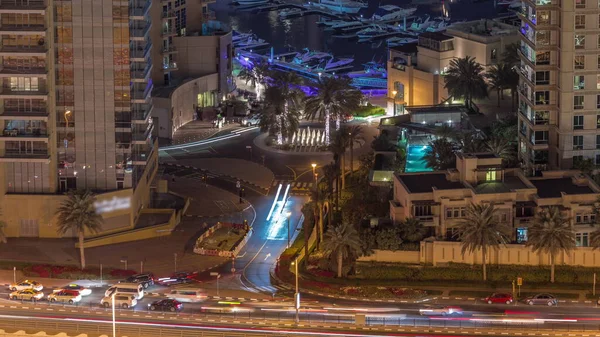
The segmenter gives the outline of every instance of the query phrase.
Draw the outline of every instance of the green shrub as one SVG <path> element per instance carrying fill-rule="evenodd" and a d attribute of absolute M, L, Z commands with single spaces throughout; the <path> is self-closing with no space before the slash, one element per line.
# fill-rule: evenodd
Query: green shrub
<path fill-rule="evenodd" d="M 365 106 L 361 106 L 356 110 L 351 113 L 354 117 L 362 117 L 362 118 L 371 116 L 384 115 L 386 113 L 384 108 L 378 106 L 374 106 L 369 103 Z"/>

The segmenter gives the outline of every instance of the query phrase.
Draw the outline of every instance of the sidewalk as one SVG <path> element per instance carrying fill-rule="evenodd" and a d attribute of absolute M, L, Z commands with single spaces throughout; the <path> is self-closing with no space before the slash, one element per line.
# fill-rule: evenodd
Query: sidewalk
<path fill-rule="evenodd" d="M 234 130 L 244 128 L 238 123 L 225 124 L 222 128 L 214 128 L 212 121 L 204 121 L 196 120 L 188 123 L 179 128 L 174 134 L 170 145 L 176 145 L 199 141 L 217 136 L 221 134 L 227 134 Z"/>

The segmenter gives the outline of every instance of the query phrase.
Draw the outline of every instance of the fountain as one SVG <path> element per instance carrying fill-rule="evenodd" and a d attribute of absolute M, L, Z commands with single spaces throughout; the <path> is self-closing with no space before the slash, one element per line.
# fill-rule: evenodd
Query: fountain
<path fill-rule="evenodd" d="M 286 144 L 297 146 L 310 146 L 308 147 L 316 146 L 320 146 L 324 144 L 325 136 L 324 130 L 316 129 L 308 127 L 306 128 L 302 128 L 297 131 L 288 138 L 287 139 Z"/>

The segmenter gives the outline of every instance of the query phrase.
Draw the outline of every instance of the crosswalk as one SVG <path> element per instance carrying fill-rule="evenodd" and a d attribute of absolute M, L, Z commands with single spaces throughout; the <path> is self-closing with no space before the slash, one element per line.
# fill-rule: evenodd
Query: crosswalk
<path fill-rule="evenodd" d="M 283 291 L 288 291 L 293 290 L 292 288 L 286 285 L 274 285 L 270 286 L 257 286 L 252 288 L 248 288 L 248 290 L 258 293 L 258 292 L 269 293 L 275 293 Z"/>
<path fill-rule="evenodd" d="M 302 190 L 304 191 L 309 190 L 313 187 L 314 183 L 312 182 L 300 182 L 296 181 L 280 180 L 274 180 L 271 187 L 275 187 L 281 184 L 285 187 L 289 184 L 290 184 L 290 189 L 293 190 Z"/>

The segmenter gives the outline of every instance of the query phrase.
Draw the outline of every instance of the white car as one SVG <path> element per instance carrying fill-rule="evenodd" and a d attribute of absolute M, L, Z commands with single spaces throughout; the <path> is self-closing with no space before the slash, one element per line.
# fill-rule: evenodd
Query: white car
<path fill-rule="evenodd" d="M 131 308 L 129 307 L 134 307 L 137 303 L 135 296 L 130 294 L 117 293 L 114 295 L 115 307 L 120 307 L 124 309 Z M 112 304 L 112 296 L 105 296 L 100 303 L 104 308 L 110 308 Z"/>
<path fill-rule="evenodd" d="M 10 290 L 13 291 L 31 289 L 38 291 L 44 290 L 43 289 L 43 285 L 35 281 L 28 280 L 24 280 L 19 282 L 11 284 L 9 287 Z"/>
<path fill-rule="evenodd" d="M 39 300 L 43 299 L 44 295 L 41 291 L 37 291 L 33 289 L 26 289 L 22 290 L 18 290 L 13 292 L 9 294 L 9 299 L 16 300 Z"/>
<path fill-rule="evenodd" d="M 459 307 L 453 306 L 447 306 L 445 307 L 429 307 L 421 309 L 419 311 L 421 315 L 430 316 L 437 316 L 458 315 L 463 315 L 464 313 L 463 309 Z"/>
<path fill-rule="evenodd" d="M 92 290 L 83 286 L 75 284 L 69 284 L 69 285 L 53 290 L 54 293 L 64 290 L 68 290 L 77 291 L 82 296 L 87 296 L 91 294 Z"/>
<path fill-rule="evenodd" d="M 242 119 L 241 124 L 243 126 L 255 126 L 259 125 L 260 121 L 260 116 L 255 114 L 244 118 Z"/>

